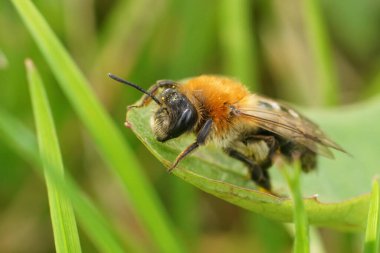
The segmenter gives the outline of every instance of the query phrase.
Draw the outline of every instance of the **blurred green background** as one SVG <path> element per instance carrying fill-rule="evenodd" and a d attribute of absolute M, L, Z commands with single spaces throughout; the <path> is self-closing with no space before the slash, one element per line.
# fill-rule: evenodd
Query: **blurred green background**
<path fill-rule="evenodd" d="M 38 0 L 33 1 L 87 77 L 96 93 L 131 145 L 137 158 L 143 165 L 151 183 L 160 196 L 179 236 L 192 252 L 291 252 L 292 234 L 288 227 L 262 218 L 202 192 L 173 176 L 168 176 L 163 166 L 146 150 L 129 130 L 124 128 L 125 108 L 142 96 L 138 92 L 116 84 L 106 76 L 111 72 L 147 88 L 159 79 L 179 79 L 209 73 L 234 76 L 246 84 L 252 91 L 306 106 L 331 106 L 353 103 L 375 95 L 380 91 L 380 2 L 372 0 L 355 1 L 323 0 L 254 1 L 242 0 L 181 1 L 177 0 L 137 0 L 133 1 L 77 0 L 55 1 Z M 81 124 L 27 30 L 10 2 L 0 1 L 0 107 L 33 129 L 34 122 L 24 67 L 24 58 L 32 58 L 42 75 L 48 94 L 56 125 L 65 166 L 84 190 L 93 198 L 119 228 L 130 227 L 141 241 L 149 244 L 144 228 L 135 218 L 135 209 L 122 198 L 119 180 L 106 168 Z M 1 176 L 0 181 L 0 252 L 54 252 L 54 244 L 44 183 L 27 162 L 0 141 Z M 320 235 L 327 252 L 359 252 L 361 236 L 322 229 Z M 83 252 L 91 252 L 96 249 L 80 229 Z"/>

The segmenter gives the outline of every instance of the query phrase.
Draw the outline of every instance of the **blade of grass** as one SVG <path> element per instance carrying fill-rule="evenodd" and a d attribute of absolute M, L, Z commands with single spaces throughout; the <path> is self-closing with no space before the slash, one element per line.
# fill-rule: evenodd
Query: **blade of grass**
<path fill-rule="evenodd" d="M 84 195 L 69 174 L 65 173 L 64 181 L 61 175 L 58 175 L 57 170 L 48 166 L 45 173 L 49 174 L 54 184 L 60 192 L 64 192 L 70 199 L 75 210 L 82 227 L 96 246 L 102 252 L 143 252 L 135 242 L 131 233 L 123 237 L 126 247 L 123 247 L 120 237 L 114 227 L 109 223 L 107 218 L 99 211 L 86 195 Z M 0 110 L 0 132 L 3 140 L 24 159 L 30 163 L 37 172 L 43 175 L 43 171 L 38 152 L 37 141 L 30 130 L 26 128 L 23 124 L 14 118 L 7 112 Z"/>
<path fill-rule="evenodd" d="M 194 0 L 192 1 L 184 1 L 176 3 L 177 8 L 173 10 L 181 16 L 181 19 L 176 18 L 171 22 L 178 22 L 181 28 L 178 32 L 178 36 L 179 40 L 177 45 L 173 49 L 174 52 L 168 60 L 170 68 L 169 73 L 170 78 L 177 80 L 189 76 L 195 76 L 204 72 L 205 65 L 200 64 L 208 60 L 208 56 L 213 48 L 214 28 L 216 17 L 214 12 L 215 4 L 211 1 Z M 198 14 L 200 5 L 202 8 L 203 12 Z M 194 19 L 194 13 L 197 13 L 197 17 Z"/>
<path fill-rule="evenodd" d="M 2 69 L 6 69 L 8 65 L 8 61 L 6 56 L 2 50 L 0 48 L 0 70 Z"/>
<path fill-rule="evenodd" d="M 321 12 L 320 1 L 318 0 L 307 0 L 302 3 L 306 25 L 306 29 L 313 56 L 316 73 L 316 76 L 319 78 L 318 83 L 320 87 L 320 93 L 321 103 L 324 105 L 333 105 L 338 103 L 339 85 L 333 61 L 332 50 L 330 45 L 328 36 Z"/>
<path fill-rule="evenodd" d="M 95 2 L 92 0 L 83 0 L 79 1 L 75 0 L 68 0 L 66 1 L 62 1 L 64 16 L 63 14 L 64 19 L 65 37 L 70 50 L 81 67 L 83 68 L 90 65 L 93 60 L 95 53 L 96 44 L 95 9 Z M 78 22 L 79 19 L 82 22 Z M 87 50 L 83 50 L 84 47 Z"/>
<path fill-rule="evenodd" d="M 56 168 L 60 176 L 63 177 L 64 171 L 62 159 L 60 154 L 60 150 L 56 133 L 45 91 L 44 92 L 42 81 L 32 62 L 27 59 L 26 66 L 28 75 L 29 87 L 31 94 L 34 114 L 38 136 L 39 147 L 41 159 L 45 170 L 50 166 Z M 70 202 L 55 186 L 52 182 L 51 178 L 45 172 L 45 178 L 47 186 L 51 220 L 53 228 L 54 240 L 57 253 L 58 252 L 81 252 L 81 247 L 74 213 Z"/>
<path fill-rule="evenodd" d="M 31 1 L 17 0 L 11 0 L 18 11 L 26 26 L 29 30 L 56 77 L 61 87 L 91 135 L 99 152 L 110 167 L 117 173 L 121 180 L 124 188 L 137 214 L 159 250 L 165 252 L 183 252 L 184 249 L 174 232 L 168 218 L 165 214 L 163 207 L 152 187 L 147 180 L 140 165 L 133 154 L 132 150 L 123 140 L 123 136 L 113 123 L 108 115 L 98 101 L 85 78 L 41 15 Z"/>
<path fill-rule="evenodd" d="M 0 136 L 7 145 L 28 162 L 34 166 L 39 165 L 39 155 L 36 151 L 38 147 L 37 146 L 36 139 L 32 132 L 25 127 L 21 122 L 17 120 L 8 113 L 1 108 L 0 109 Z"/>
<path fill-rule="evenodd" d="M 120 1 L 112 8 L 103 28 L 100 35 L 100 48 L 95 60 L 93 68 L 91 72 L 91 80 L 100 80 L 99 75 L 112 69 L 116 73 L 129 73 L 136 63 L 139 55 L 143 47 L 149 39 L 155 28 L 159 23 L 159 19 L 163 16 L 168 1 L 164 0 L 133 0 L 131 1 Z M 149 15 L 146 14 L 149 8 Z"/>
<path fill-rule="evenodd" d="M 246 0 L 239 0 L 235 1 L 223 0 L 220 3 L 220 34 L 222 49 L 224 72 L 227 74 L 237 78 L 256 91 L 260 89 L 259 84 L 257 55 L 254 36 L 254 28 L 252 24 L 252 12 L 253 6 L 252 1 Z"/>
<path fill-rule="evenodd" d="M 300 188 L 300 175 L 301 169 L 299 163 L 295 163 L 293 167 L 286 164 L 281 164 L 281 170 L 285 177 L 287 181 L 290 191 L 292 199 L 294 203 L 293 216 L 293 220 L 295 224 L 295 238 L 293 252 L 298 253 L 306 253 L 310 252 L 309 238 L 308 223 L 307 213 L 306 213 Z"/>
<path fill-rule="evenodd" d="M 310 244 L 309 249 L 310 247 L 310 252 L 326 253 L 327 252 L 323 243 L 319 230 L 315 227 L 310 227 L 309 234 L 309 240 Z M 284 224 L 284 227 L 289 234 L 290 236 L 295 237 L 295 229 L 293 225 L 294 224 L 287 223 L 289 224 Z M 346 252 L 348 251 L 344 251 L 342 252 Z M 272 242 L 273 244 L 273 239 Z"/>
<path fill-rule="evenodd" d="M 380 235 L 380 196 L 379 179 L 374 180 L 370 200 L 370 205 L 369 209 L 367 226 L 365 239 L 364 252 L 367 253 L 379 253 Z"/>
<path fill-rule="evenodd" d="M 327 252 L 324 246 L 320 233 L 317 228 L 313 227 L 310 227 L 310 252 L 326 253 Z"/>
<path fill-rule="evenodd" d="M 374 65 L 373 69 L 375 69 L 375 71 L 370 77 L 370 79 L 368 83 L 364 88 L 363 93 L 361 97 L 364 99 L 366 98 L 375 97 L 380 95 L 380 60 L 378 60 Z"/>

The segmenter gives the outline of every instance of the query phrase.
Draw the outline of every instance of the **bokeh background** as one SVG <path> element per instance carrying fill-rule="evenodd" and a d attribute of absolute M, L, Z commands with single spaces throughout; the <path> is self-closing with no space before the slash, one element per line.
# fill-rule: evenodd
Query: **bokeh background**
<path fill-rule="evenodd" d="M 164 168 L 140 143 L 131 132 L 123 126 L 126 106 L 137 100 L 142 94 L 117 84 L 107 78 L 107 73 L 111 72 L 147 88 L 159 79 L 180 79 L 207 73 L 221 74 L 236 77 L 246 84 L 252 91 L 306 106 L 334 106 L 362 101 L 380 92 L 380 2 L 373 0 L 290 0 L 286 1 L 276 0 L 211 0 L 207 1 L 151 0 L 108 1 L 104 0 L 60 1 L 37 0 L 33 1 L 87 77 L 100 100 L 119 127 L 134 150 L 152 184 L 160 196 L 180 236 L 192 252 L 291 252 L 292 234 L 288 227 L 263 218 L 204 193 L 173 176 L 168 176 Z M 118 227 L 130 226 L 141 241 L 150 245 L 143 228 L 135 217 L 133 207 L 123 199 L 118 179 L 108 170 L 94 148 L 87 133 L 60 89 L 54 77 L 10 1 L 0 1 L 0 106 L 33 130 L 34 123 L 24 67 L 24 58 L 31 57 L 42 74 L 51 104 L 66 168 L 76 179 L 79 184 L 109 215 Z M 44 181 L 26 162 L 4 143 L 0 142 L 1 175 L 0 180 L 0 252 L 54 252 L 54 244 Z M 360 252 L 361 236 L 320 228 L 320 237 L 327 252 Z M 92 252 L 96 249 L 81 230 L 83 252 Z"/>

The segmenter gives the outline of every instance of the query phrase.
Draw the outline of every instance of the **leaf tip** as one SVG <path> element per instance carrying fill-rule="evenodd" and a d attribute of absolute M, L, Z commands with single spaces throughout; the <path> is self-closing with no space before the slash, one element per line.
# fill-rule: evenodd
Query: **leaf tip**
<path fill-rule="evenodd" d="M 129 121 L 125 121 L 124 126 L 127 128 L 132 128 L 132 126 L 130 122 Z"/>

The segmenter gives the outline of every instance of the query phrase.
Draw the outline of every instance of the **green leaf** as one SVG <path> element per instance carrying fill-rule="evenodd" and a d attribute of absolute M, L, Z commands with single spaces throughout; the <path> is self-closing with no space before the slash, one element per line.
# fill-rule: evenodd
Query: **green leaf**
<path fill-rule="evenodd" d="M 31 1 L 17 0 L 12 0 L 13 3 L 41 51 L 70 102 L 86 127 L 100 153 L 109 166 L 120 178 L 123 186 L 128 196 L 128 200 L 136 210 L 135 214 L 138 215 L 144 226 L 159 249 L 164 252 L 183 252 L 184 249 L 176 235 L 160 201 L 157 195 L 148 181 L 143 171 L 132 150 L 123 139 L 123 136 L 100 104 L 90 87 L 88 82 L 46 22 Z"/>
<path fill-rule="evenodd" d="M 304 204 L 310 224 L 322 226 L 333 227 L 350 231 L 363 230 L 366 224 L 366 218 L 369 202 L 369 194 L 372 176 L 378 172 L 378 148 L 380 144 L 380 128 L 376 126 L 380 125 L 380 100 L 375 100 L 353 106 L 321 111 L 310 111 L 305 114 L 315 119 L 330 136 L 346 149 L 352 156 L 341 153 L 336 153 L 336 160 L 319 158 L 319 167 L 317 171 L 302 175 L 302 183 L 301 187 L 304 197 Z M 278 221 L 291 222 L 293 205 L 289 199 L 278 197 L 258 191 L 254 183 L 249 180 L 248 171 L 242 164 L 228 157 L 215 146 L 210 143 L 182 161 L 174 172 L 175 175 L 209 193 L 242 207 Z M 194 140 L 194 136 L 183 137 L 163 143 L 156 141 L 149 126 L 149 119 L 156 105 L 152 104 L 146 107 L 132 109 L 127 116 L 132 130 L 147 147 L 165 166 L 169 167 L 179 153 Z M 275 192 L 283 196 L 286 186 L 277 168 L 271 168 L 270 172 Z"/>
<path fill-rule="evenodd" d="M 367 253 L 375 253 L 379 252 L 380 238 L 380 196 L 379 180 L 374 180 L 371 195 L 370 206 L 368 215 L 367 228 L 366 232 L 364 252 Z"/>
<path fill-rule="evenodd" d="M 32 62 L 33 61 L 27 60 L 26 63 L 29 85 L 38 135 L 38 139 L 40 154 L 43 165 L 46 171 L 50 167 L 54 167 L 62 178 L 64 170 L 58 141 L 47 97 L 40 77 Z M 55 245 L 57 252 L 81 252 L 79 237 L 74 214 L 71 204 L 64 194 L 57 189 L 48 174 L 45 174 L 48 194 L 51 218 L 53 228 Z"/>

